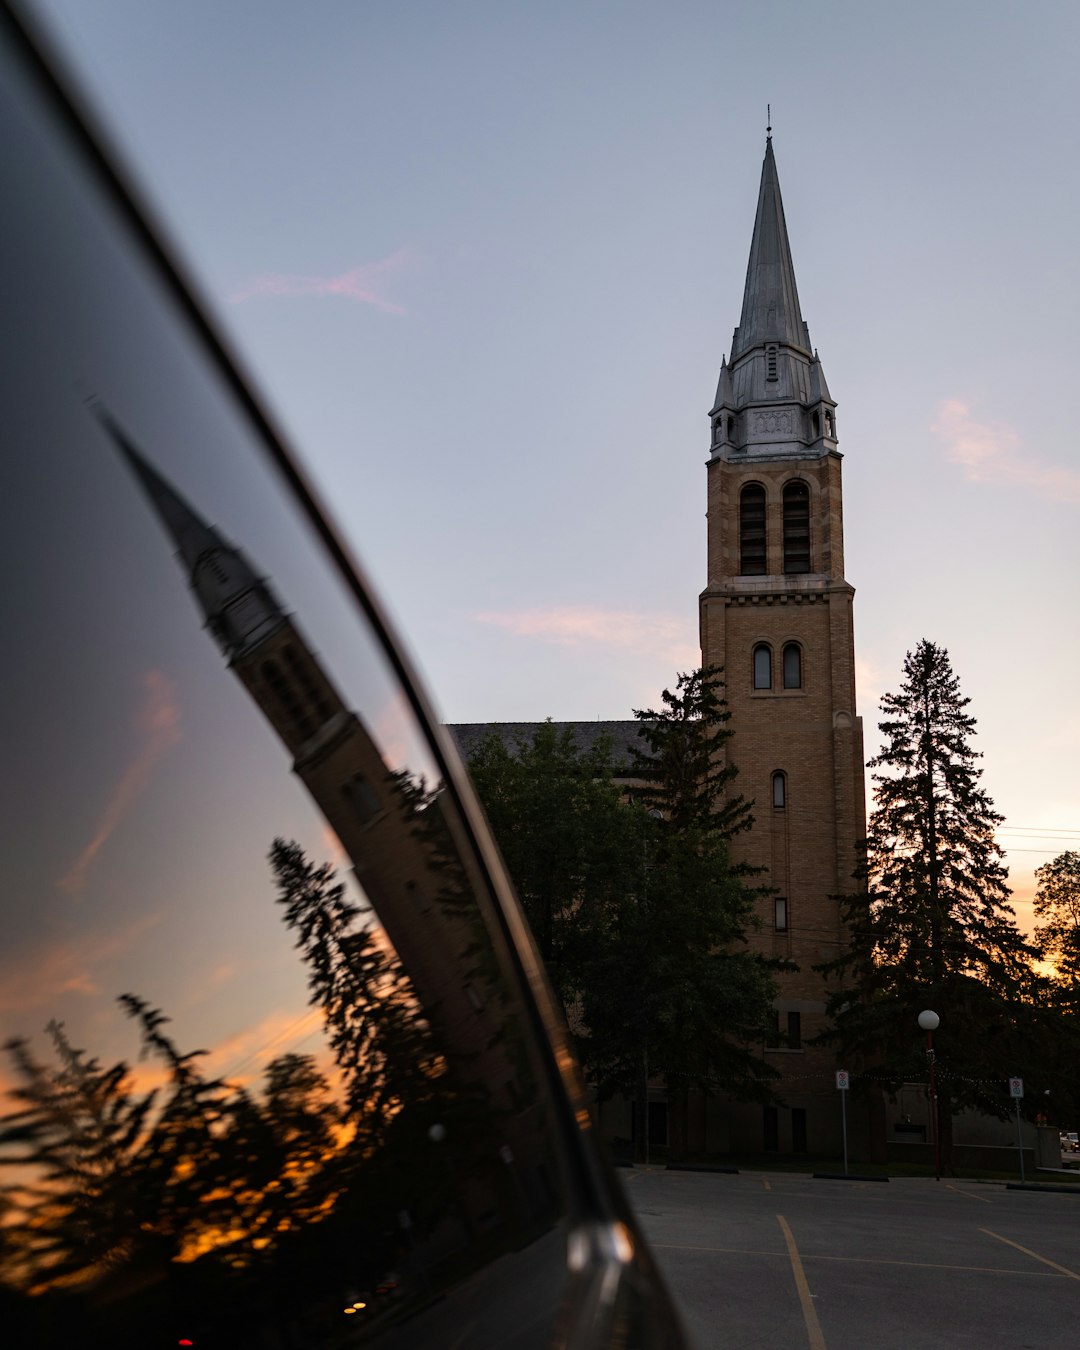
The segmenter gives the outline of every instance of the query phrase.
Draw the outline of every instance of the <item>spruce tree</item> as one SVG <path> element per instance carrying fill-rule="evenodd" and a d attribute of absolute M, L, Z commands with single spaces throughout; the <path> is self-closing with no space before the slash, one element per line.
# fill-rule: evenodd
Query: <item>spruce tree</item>
<path fill-rule="evenodd" d="M 881 698 L 883 749 L 870 763 L 876 795 L 867 840 L 867 891 L 846 901 L 851 948 L 823 968 L 835 983 L 828 1007 L 835 1023 L 822 1039 L 834 1042 L 851 1062 L 891 1089 L 923 1070 L 919 1011 L 932 1008 L 942 1020 L 935 1039 L 942 1164 L 949 1165 L 952 1109 L 970 1107 L 1004 1116 L 1010 1107 L 1003 1082 L 1019 1070 L 1033 1031 L 1036 984 L 1031 962 L 1036 952 L 1017 929 L 996 829 L 1002 819 L 980 781 L 979 754 L 970 744 L 976 726 L 945 649 L 924 639 L 905 659 L 900 689 Z"/>
<path fill-rule="evenodd" d="M 665 1080 L 670 1108 L 673 1153 L 683 1148 L 687 1092 L 693 1086 L 763 1102 L 772 1101 L 771 1079 L 777 1076 L 759 1053 L 772 1020 L 775 963 L 749 950 L 746 934 L 756 926 L 756 903 L 761 891 L 752 884 L 753 869 L 731 858 L 732 837 L 752 826 L 751 803 L 734 788 L 738 771 L 726 752 L 731 733 L 720 668 L 706 667 L 678 675 L 675 691 L 662 690 L 662 709 L 635 710 L 642 747 L 635 750 L 632 774 L 641 784 L 633 793 L 643 817 L 642 885 L 629 921 L 630 942 L 623 942 L 623 990 L 632 991 L 624 1025 L 633 1031 L 640 1133 L 644 1129 L 648 1079 L 658 1075 Z"/>

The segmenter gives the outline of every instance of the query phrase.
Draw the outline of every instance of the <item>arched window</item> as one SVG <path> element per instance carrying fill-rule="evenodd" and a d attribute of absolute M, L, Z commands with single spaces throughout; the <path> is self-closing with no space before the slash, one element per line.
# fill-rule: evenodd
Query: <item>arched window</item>
<path fill-rule="evenodd" d="M 745 575 L 762 575 L 766 573 L 766 490 L 759 484 L 749 484 L 743 488 L 740 497 L 740 574 Z"/>
<path fill-rule="evenodd" d="M 776 809 L 784 809 L 786 805 L 786 776 L 781 770 L 772 774 L 772 806 Z"/>
<path fill-rule="evenodd" d="M 262 662 L 261 672 L 279 704 L 289 718 L 304 737 L 313 735 L 314 728 L 294 690 L 275 661 Z"/>
<path fill-rule="evenodd" d="M 806 483 L 797 480 L 786 484 L 783 493 L 783 569 L 785 574 L 797 574 L 808 573 L 811 569 L 810 546 L 810 492 Z"/>
<path fill-rule="evenodd" d="M 772 655 L 771 648 L 766 644 L 759 644 L 753 650 L 753 688 L 758 689 L 772 689 Z"/>
<path fill-rule="evenodd" d="M 788 643 L 783 650 L 783 688 L 788 689 L 797 689 L 802 687 L 801 650 L 797 643 Z"/>
<path fill-rule="evenodd" d="M 313 679 L 311 670 L 297 655 L 296 651 L 290 644 L 283 648 L 283 656 L 292 676 L 301 687 L 310 703 L 312 704 L 322 720 L 328 719 L 333 711 L 328 701 Z"/>

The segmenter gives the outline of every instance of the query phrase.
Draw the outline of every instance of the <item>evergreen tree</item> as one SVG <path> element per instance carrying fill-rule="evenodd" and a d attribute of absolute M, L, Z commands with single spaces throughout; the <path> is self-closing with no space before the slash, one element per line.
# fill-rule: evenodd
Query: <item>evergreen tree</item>
<path fill-rule="evenodd" d="M 674 1148 L 680 1147 L 681 1104 L 691 1084 L 767 1101 L 772 1071 L 757 1052 L 764 1042 L 776 989 L 767 963 L 747 949 L 746 932 L 754 926 L 756 892 L 748 885 L 746 869 L 731 862 L 730 836 L 750 825 L 749 804 L 732 790 L 736 770 L 726 761 L 727 711 L 718 670 L 680 675 L 676 693 L 664 690 L 662 711 L 639 711 L 643 748 L 634 757 L 630 797 L 614 783 L 609 744 L 600 739 L 589 751 L 578 750 L 571 731 L 544 724 L 510 751 L 494 733 L 470 756 L 471 773 L 555 984 L 566 1006 L 588 1077 L 603 1097 L 622 1094 L 638 1100 L 638 1148 L 644 1147 L 647 1079 L 664 1078 L 673 1104 Z"/>
<path fill-rule="evenodd" d="M 731 717 L 723 692 L 722 671 L 717 667 L 704 667 L 678 676 L 676 691 L 662 690 L 663 710 L 634 710 L 644 748 L 634 748 L 632 774 L 643 786 L 635 790 L 635 797 L 649 809 L 658 810 L 676 831 L 694 827 L 727 840 L 752 826 L 751 806 L 744 797 L 733 790 L 738 768 L 729 761 L 726 748 L 732 734 L 727 725 Z"/>
<path fill-rule="evenodd" d="M 1004 1116 L 1010 1107 L 1003 1083 L 1023 1063 L 1033 1035 L 1038 1000 L 1032 959 L 1037 953 L 1016 928 L 1002 852 L 993 835 L 1002 819 L 980 782 L 979 754 L 970 744 L 976 726 L 945 649 L 924 640 L 905 659 L 900 692 L 882 697 L 884 747 L 873 761 L 876 806 L 871 815 L 867 845 L 868 892 L 846 901 L 851 947 L 823 969 L 835 984 L 828 1005 L 834 1023 L 822 1039 L 836 1044 L 851 1061 L 891 1088 L 923 1069 L 917 1015 L 927 1007 L 938 1013 L 942 1023 L 935 1037 L 942 1166 L 949 1166 L 952 1109 L 969 1106 Z"/>
<path fill-rule="evenodd" d="M 1035 871 L 1037 887 L 1034 899 L 1035 916 L 1042 921 L 1035 929 L 1035 938 L 1042 947 L 1045 957 L 1054 964 L 1059 984 L 1073 996 L 1080 990 L 1080 852 L 1065 851 Z"/>
<path fill-rule="evenodd" d="M 714 666 L 679 674 L 675 692 L 663 689 L 661 710 L 634 710 L 643 747 L 635 750 L 632 774 L 642 785 L 634 790 L 635 801 L 644 812 L 643 883 L 629 923 L 633 936 L 625 955 L 633 1004 L 625 1009 L 628 1026 L 634 1029 L 639 1136 L 645 1127 L 648 1078 L 658 1074 L 666 1083 L 671 1116 L 673 1152 L 682 1148 L 687 1091 L 692 1085 L 762 1102 L 772 1101 L 771 1080 L 777 1076 L 759 1053 L 773 1021 L 774 963 L 748 949 L 747 933 L 757 926 L 756 903 L 762 891 L 751 884 L 752 869 L 731 859 L 730 840 L 752 826 L 751 804 L 734 788 L 738 771 L 728 755 L 730 713 L 723 695 L 722 672 Z"/>
<path fill-rule="evenodd" d="M 589 933 L 635 888 L 639 878 L 640 826 L 630 819 L 613 778 L 610 739 L 601 736 L 589 749 L 579 749 L 570 728 L 557 728 L 549 721 L 533 728 L 530 735 L 519 735 L 512 751 L 495 731 L 480 741 L 469 758 L 469 769 L 555 989 L 570 1014 L 589 976 Z"/>

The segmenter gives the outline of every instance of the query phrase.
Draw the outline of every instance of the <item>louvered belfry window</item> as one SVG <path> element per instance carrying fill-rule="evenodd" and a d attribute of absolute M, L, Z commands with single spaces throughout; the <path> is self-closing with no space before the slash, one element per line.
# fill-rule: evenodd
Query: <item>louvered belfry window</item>
<path fill-rule="evenodd" d="M 786 485 L 783 494 L 783 569 L 785 574 L 798 574 L 811 572 L 810 527 L 810 495 L 808 486 L 804 482 L 796 481 Z"/>
<path fill-rule="evenodd" d="M 762 575 L 766 573 L 766 491 L 760 484 L 750 484 L 743 488 L 740 497 L 740 575 Z"/>

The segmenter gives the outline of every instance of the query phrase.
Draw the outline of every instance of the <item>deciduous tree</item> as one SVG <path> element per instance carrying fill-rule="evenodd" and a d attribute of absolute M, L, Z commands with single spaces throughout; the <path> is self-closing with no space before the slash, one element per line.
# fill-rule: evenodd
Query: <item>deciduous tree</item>
<path fill-rule="evenodd" d="M 1037 887 L 1034 899 L 1034 913 L 1041 922 L 1035 927 L 1035 938 L 1041 946 L 1047 959 L 1054 963 L 1059 982 L 1073 993 L 1080 992 L 1080 852 L 1065 851 L 1035 871 Z"/>

